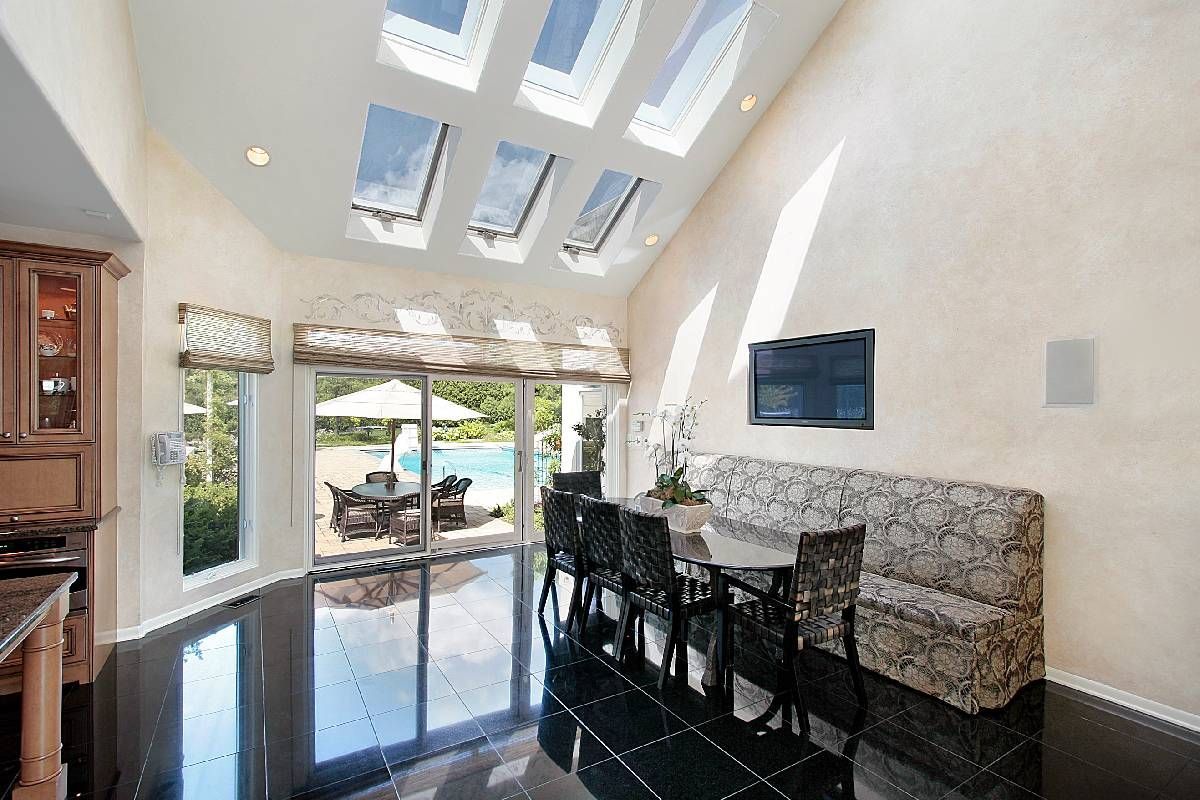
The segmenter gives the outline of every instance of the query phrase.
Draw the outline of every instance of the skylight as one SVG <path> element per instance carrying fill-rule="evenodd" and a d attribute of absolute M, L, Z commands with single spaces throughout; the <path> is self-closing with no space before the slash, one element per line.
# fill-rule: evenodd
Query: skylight
<path fill-rule="evenodd" d="M 543 183 L 554 157 L 544 151 L 501 140 L 498 146 L 471 217 L 469 227 L 475 230 L 511 236 L 519 235 L 531 205 Z"/>
<path fill-rule="evenodd" d="M 640 122 L 667 130 L 674 129 L 733 39 L 735 34 L 746 19 L 753 4 L 752 0 L 699 0 L 649 89 L 635 117 Z"/>
<path fill-rule="evenodd" d="M 387 0 L 383 28 L 384 32 L 461 60 L 468 59 L 475 40 L 484 0 Z"/>
<path fill-rule="evenodd" d="M 597 252 L 641 181 L 625 173 L 605 169 L 564 241 L 566 246 Z"/>
<path fill-rule="evenodd" d="M 427 118 L 372 104 L 369 108 L 354 191 L 353 208 L 391 214 L 420 220 L 429 194 L 434 170 L 444 144 L 447 126 Z"/>
<path fill-rule="evenodd" d="M 553 0 L 543 24 L 539 38 L 525 76 L 527 82 L 575 99 L 582 98 L 595 72 L 621 18 L 629 4 L 629 0 Z"/>

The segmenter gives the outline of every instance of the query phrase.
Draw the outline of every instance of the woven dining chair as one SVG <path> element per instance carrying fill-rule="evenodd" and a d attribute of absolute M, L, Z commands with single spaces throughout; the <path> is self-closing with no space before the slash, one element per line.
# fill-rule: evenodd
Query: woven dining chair
<path fill-rule="evenodd" d="M 557 572 L 561 571 L 573 577 L 574 583 L 565 631 L 570 631 L 581 603 L 583 583 L 587 575 L 586 564 L 583 556 L 576 510 L 576 496 L 570 493 L 557 491 L 542 485 L 541 490 L 547 560 L 546 572 L 538 606 L 539 615 L 543 612 Z"/>
<path fill-rule="evenodd" d="M 677 655 L 676 677 L 686 679 L 688 628 L 689 618 L 716 610 L 716 599 L 708 583 L 675 570 L 668 523 L 664 516 L 648 514 L 622 506 L 620 516 L 624 594 L 621 617 L 618 623 L 617 658 L 621 659 L 636 609 L 655 614 L 669 622 L 669 633 L 663 653 L 658 682 L 660 688 L 664 687 L 673 652 Z"/>
<path fill-rule="evenodd" d="M 601 472 L 597 471 L 578 471 L 576 472 L 562 472 L 552 473 L 551 478 L 552 485 L 555 490 L 568 492 L 579 495 L 586 495 L 597 498 L 602 498 Z"/>
<path fill-rule="evenodd" d="M 366 483 L 393 483 L 397 482 L 398 478 L 396 473 L 391 471 L 373 471 L 366 473 Z"/>
<path fill-rule="evenodd" d="M 387 514 L 387 529 L 389 544 L 394 539 L 398 540 L 401 545 L 406 546 L 418 543 L 421 523 L 420 500 L 420 493 L 413 493 L 402 497 L 388 505 Z"/>
<path fill-rule="evenodd" d="M 369 532 L 379 536 L 380 526 L 378 507 L 376 502 L 364 499 L 342 489 L 329 485 L 337 503 L 337 528 L 341 541 L 345 542 L 352 534 L 363 532 Z"/>
<path fill-rule="evenodd" d="M 799 720 L 807 733 L 809 725 L 801 688 L 803 682 L 799 660 L 801 651 L 841 637 L 844 646 L 854 688 L 859 703 L 865 706 L 867 701 L 855 637 L 854 624 L 866 531 L 865 525 L 860 524 L 832 530 L 801 533 L 789 592 L 784 600 L 772 597 L 739 581 L 734 583 L 755 598 L 730 605 L 726 618 L 725 641 L 732 641 L 732 626 L 737 624 L 783 647 L 784 666 L 791 675 Z"/>
<path fill-rule="evenodd" d="M 577 494 L 575 500 L 581 522 L 580 527 L 583 554 L 586 562 L 587 580 L 586 594 L 581 608 L 580 633 L 585 633 L 590 609 L 594 599 L 599 609 L 603 590 L 608 589 L 623 598 L 624 592 L 622 573 L 623 569 L 620 526 L 619 504 L 596 499 L 587 495 Z"/>

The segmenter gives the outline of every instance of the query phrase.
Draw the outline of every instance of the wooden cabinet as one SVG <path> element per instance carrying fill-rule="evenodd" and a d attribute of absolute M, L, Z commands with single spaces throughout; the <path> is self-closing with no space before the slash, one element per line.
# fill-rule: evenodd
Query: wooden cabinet
<path fill-rule="evenodd" d="M 129 270 L 111 253 L 0 241 L 0 553 L 0 577 L 31 571 L 75 571 L 79 576 L 66 626 L 65 679 L 89 681 L 98 672 L 110 650 L 115 625 L 116 493 L 116 284 Z M 20 662 L 10 659 L 0 666 L 0 692 L 19 684 Z"/>

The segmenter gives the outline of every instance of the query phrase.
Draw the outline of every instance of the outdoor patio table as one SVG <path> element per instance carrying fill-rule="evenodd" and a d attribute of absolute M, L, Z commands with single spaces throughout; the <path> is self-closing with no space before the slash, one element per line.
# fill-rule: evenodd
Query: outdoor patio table
<path fill-rule="evenodd" d="M 418 494 L 421 490 L 421 483 L 409 481 L 366 483 L 357 485 L 350 490 L 354 495 L 367 499 L 377 501 L 394 501 L 411 494 Z"/>

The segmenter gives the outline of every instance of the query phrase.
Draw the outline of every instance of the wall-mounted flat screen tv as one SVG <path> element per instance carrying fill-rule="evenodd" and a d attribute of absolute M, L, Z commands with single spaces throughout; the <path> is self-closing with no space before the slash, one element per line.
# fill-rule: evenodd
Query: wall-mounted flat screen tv
<path fill-rule="evenodd" d="M 749 345 L 749 423 L 756 424 L 873 429 L 873 395 L 874 329 L 839 333 L 756 343 Z"/>

